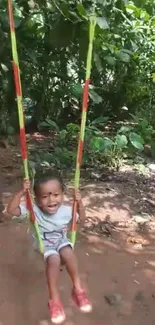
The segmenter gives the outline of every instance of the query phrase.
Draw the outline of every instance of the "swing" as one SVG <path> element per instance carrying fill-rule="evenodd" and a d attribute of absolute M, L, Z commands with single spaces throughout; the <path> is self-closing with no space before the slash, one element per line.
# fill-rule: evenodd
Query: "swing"
<path fill-rule="evenodd" d="M 15 83 L 16 93 L 18 112 L 19 123 L 20 129 L 20 141 L 22 160 L 23 161 L 24 177 L 29 180 L 28 162 L 28 158 L 26 144 L 26 140 L 25 127 L 23 107 L 22 100 L 22 91 L 20 73 L 18 57 L 16 38 L 14 22 L 13 9 L 12 0 L 8 0 L 8 8 L 10 29 L 13 63 L 14 79 Z M 80 180 L 80 170 L 82 159 L 84 140 L 85 131 L 88 105 L 88 94 L 90 79 L 92 59 L 93 43 L 95 31 L 96 21 L 94 13 L 89 20 L 89 43 L 87 57 L 86 72 L 85 83 L 83 93 L 82 113 L 81 120 L 80 134 L 79 138 L 77 156 L 75 173 L 74 184 L 74 188 L 75 190 L 79 188 Z M 27 208 L 29 214 L 29 218 L 31 223 L 34 227 L 40 250 L 42 255 L 44 251 L 43 243 L 39 232 L 39 228 L 33 209 L 33 202 L 31 194 L 28 189 L 26 196 L 26 200 Z M 77 202 L 74 198 L 72 217 L 71 236 L 71 241 L 74 247 L 76 240 L 76 220 L 77 206 Z"/>

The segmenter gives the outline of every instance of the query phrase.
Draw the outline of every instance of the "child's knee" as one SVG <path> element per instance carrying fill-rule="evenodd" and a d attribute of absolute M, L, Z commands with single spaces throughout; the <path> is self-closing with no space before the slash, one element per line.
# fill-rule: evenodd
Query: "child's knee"
<path fill-rule="evenodd" d="M 58 254 L 55 254 L 48 256 L 46 260 L 46 263 L 48 267 L 59 267 L 61 262 L 60 257 L 60 255 Z"/>
<path fill-rule="evenodd" d="M 71 246 L 67 246 L 63 248 L 60 250 L 60 255 L 63 261 L 64 260 L 66 261 L 71 259 L 75 259 L 75 254 Z"/>

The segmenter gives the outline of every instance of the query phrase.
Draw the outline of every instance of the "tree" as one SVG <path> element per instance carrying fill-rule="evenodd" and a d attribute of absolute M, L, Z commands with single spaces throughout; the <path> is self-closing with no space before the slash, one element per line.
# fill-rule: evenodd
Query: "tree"
<path fill-rule="evenodd" d="M 22 0 L 15 0 L 14 5 L 14 12 L 23 91 L 24 97 L 32 98 L 34 105 L 33 114 L 37 124 L 48 116 L 61 125 L 70 121 L 78 121 L 80 113 L 82 86 L 84 79 L 88 37 L 88 18 L 94 5 L 94 1 L 77 1 L 69 0 L 50 1 L 41 0 L 36 2 L 32 0 L 26 2 Z M 125 117 L 129 117 L 130 113 L 147 108 L 148 116 L 152 116 L 154 105 L 154 96 L 155 62 L 154 57 L 155 49 L 154 36 L 155 22 L 154 15 L 155 7 L 152 1 L 137 0 L 133 1 L 120 0 L 102 1 L 98 0 L 96 6 L 97 23 L 94 47 L 92 78 L 92 87 L 90 91 L 89 120 L 93 119 L 103 114 L 113 117 L 122 118 L 122 107 L 127 106 L 128 110 Z M 10 125 L 16 126 L 17 121 L 15 95 L 11 60 L 11 51 L 7 7 L 5 2 L 0 1 L 0 38 L 1 42 L 0 57 L 0 107 L 1 111 L 0 124 L 0 132 L 7 132 Z"/>

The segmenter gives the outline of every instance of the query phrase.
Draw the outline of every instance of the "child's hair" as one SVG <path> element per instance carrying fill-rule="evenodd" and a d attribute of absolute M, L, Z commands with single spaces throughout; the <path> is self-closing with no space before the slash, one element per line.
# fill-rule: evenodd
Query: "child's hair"
<path fill-rule="evenodd" d="M 65 188 L 63 181 L 63 180 L 60 174 L 56 171 L 45 171 L 47 172 L 42 173 L 44 172 L 40 173 L 41 172 L 36 173 L 34 180 L 34 187 L 33 185 L 34 194 L 37 195 L 38 193 L 38 189 L 40 185 L 47 182 L 51 180 L 55 180 L 59 182 L 61 187 L 62 191 L 64 191 L 64 186 Z"/>

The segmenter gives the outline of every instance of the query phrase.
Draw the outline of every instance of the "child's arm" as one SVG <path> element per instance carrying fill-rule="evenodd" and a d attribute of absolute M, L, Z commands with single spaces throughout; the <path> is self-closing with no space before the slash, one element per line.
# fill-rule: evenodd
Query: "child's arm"
<path fill-rule="evenodd" d="M 20 204 L 21 198 L 25 195 L 27 191 L 30 187 L 30 182 L 27 180 L 24 181 L 23 189 L 22 189 L 14 195 L 12 199 L 8 205 L 7 209 L 7 213 L 13 216 L 18 216 L 16 217 L 20 216 L 21 213 L 20 208 Z"/>

